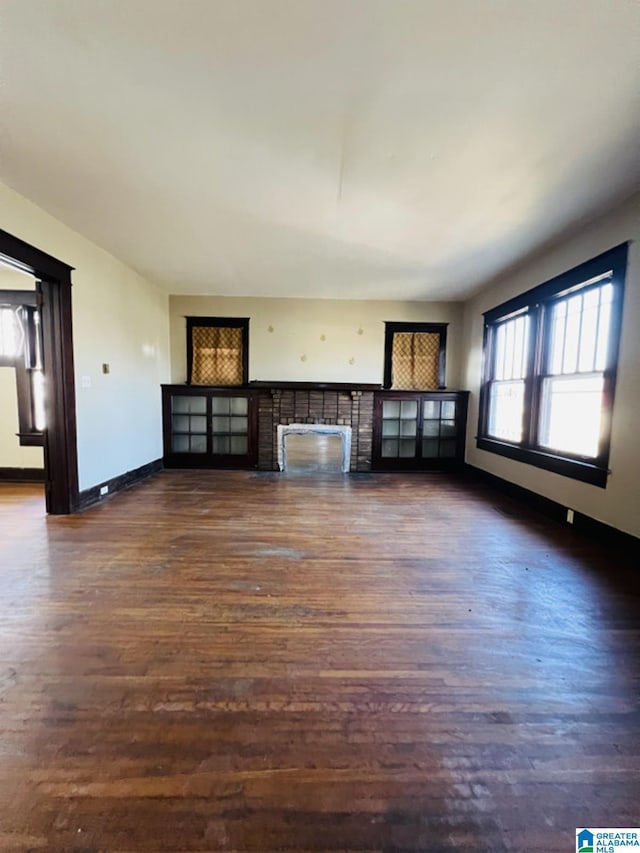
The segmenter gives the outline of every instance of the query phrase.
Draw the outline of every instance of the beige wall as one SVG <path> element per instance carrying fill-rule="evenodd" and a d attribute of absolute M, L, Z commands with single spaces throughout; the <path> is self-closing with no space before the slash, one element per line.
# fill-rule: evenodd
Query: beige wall
<path fill-rule="evenodd" d="M 462 382 L 471 390 L 467 443 L 467 462 L 631 534 L 640 537 L 640 333 L 640 194 L 616 210 L 586 228 L 576 236 L 563 242 L 528 264 L 484 289 L 465 305 L 465 371 Z M 563 272 L 627 240 L 632 241 L 629 252 L 616 396 L 613 415 L 610 465 L 611 473 L 605 490 L 477 449 L 475 442 L 478 413 L 478 399 L 481 371 L 483 324 L 482 312 Z"/>
<path fill-rule="evenodd" d="M 381 383 L 383 374 L 384 338 L 384 321 L 448 322 L 446 383 L 449 388 L 459 388 L 461 371 L 460 352 L 463 309 L 462 303 L 325 300 L 183 296 L 170 297 L 171 331 L 171 376 L 174 383 L 186 382 L 186 316 L 250 317 L 250 380 Z"/>
<path fill-rule="evenodd" d="M 78 441 L 79 488 L 85 489 L 163 456 L 159 384 L 169 379 L 168 340 L 168 299 L 163 291 L 98 247 L 7 187 L 0 184 L 0 212 L 4 229 L 74 267 L 72 300 Z M 102 375 L 101 363 L 110 363 L 110 374 Z M 89 380 L 90 387 L 83 387 L 82 376 Z"/>

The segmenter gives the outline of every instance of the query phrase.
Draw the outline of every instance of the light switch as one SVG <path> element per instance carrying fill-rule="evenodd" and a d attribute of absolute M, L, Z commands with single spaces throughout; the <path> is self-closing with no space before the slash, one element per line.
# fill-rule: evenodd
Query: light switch
<path fill-rule="evenodd" d="M 105 374 L 109 374 L 110 372 L 110 365 L 107 363 L 103 363 L 102 366 L 102 373 Z"/>
<path fill-rule="evenodd" d="M 91 377 L 88 375 L 85 375 L 81 376 L 81 386 L 83 389 L 87 389 L 91 388 Z"/>

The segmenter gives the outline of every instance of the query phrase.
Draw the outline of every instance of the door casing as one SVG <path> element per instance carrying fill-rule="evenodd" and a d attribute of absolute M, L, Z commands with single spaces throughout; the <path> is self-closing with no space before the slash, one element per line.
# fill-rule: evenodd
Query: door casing
<path fill-rule="evenodd" d="M 34 276 L 41 303 L 41 323 L 43 343 L 43 369 L 47 390 L 45 406 L 46 426 L 44 437 L 45 498 L 47 512 L 51 514 L 68 514 L 77 510 L 79 503 L 77 452 L 77 441 L 71 300 L 71 266 L 16 237 L 0 228 L 0 259 L 8 265 Z"/>

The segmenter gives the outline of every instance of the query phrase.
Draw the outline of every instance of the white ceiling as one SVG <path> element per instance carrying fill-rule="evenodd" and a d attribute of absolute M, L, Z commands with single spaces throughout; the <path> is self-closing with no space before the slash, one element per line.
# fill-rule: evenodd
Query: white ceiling
<path fill-rule="evenodd" d="M 458 300 L 509 266 L 631 194 L 640 186 L 640 4 L 634 0 L 2 0 L 0 7 L 1 88 L 0 179 L 173 293 Z"/>

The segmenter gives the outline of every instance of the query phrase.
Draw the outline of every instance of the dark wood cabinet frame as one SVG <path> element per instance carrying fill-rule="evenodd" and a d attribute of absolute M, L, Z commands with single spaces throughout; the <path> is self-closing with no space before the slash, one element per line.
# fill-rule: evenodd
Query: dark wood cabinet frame
<path fill-rule="evenodd" d="M 40 304 L 43 347 L 43 372 L 47 382 L 46 417 L 47 425 L 43 435 L 46 510 L 52 514 L 66 514 L 74 512 L 78 507 L 79 499 L 77 457 L 77 447 L 71 301 L 71 277 L 72 267 L 5 231 L 0 230 L 0 259 L 8 265 L 34 276 Z"/>
<path fill-rule="evenodd" d="M 386 390 L 374 393 L 374 411 L 372 441 L 372 471 L 430 470 L 453 470 L 461 467 L 464 463 L 468 400 L 469 392 L 463 391 L 427 391 L 423 392 L 417 391 Z M 415 438 L 415 455 L 409 458 L 395 457 L 382 457 L 383 404 L 385 400 L 395 400 L 400 401 L 415 400 L 418 406 L 417 431 Z M 424 400 L 451 401 L 456 402 L 456 455 L 451 457 L 423 457 L 420 449 L 424 422 L 422 408 Z"/>
<path fill-rule="evenodd" d="M 168 468 L 224 468 L 247 469 L 256 468 L 258 464 L 258 392 L 233 386 L 212 387 L 208 386 L 162 385 L 162 393 L 164 465 Z M 212 435 L 209 427 L 212 417 L 212 399 L 216 397 L 238 396 L 245 397 L 248 402 L 248 454 L 241 455 L 213 454 Z M 207 453 L 177 453 L 173 451 L 172 442 L 173 433 L 172 422 L 171 399 L 175 396 L 201 396 L 206 398 L 207 440 Z"/>

